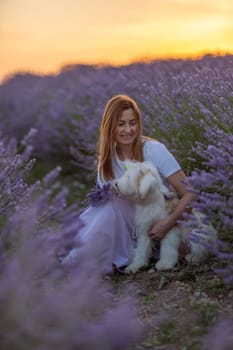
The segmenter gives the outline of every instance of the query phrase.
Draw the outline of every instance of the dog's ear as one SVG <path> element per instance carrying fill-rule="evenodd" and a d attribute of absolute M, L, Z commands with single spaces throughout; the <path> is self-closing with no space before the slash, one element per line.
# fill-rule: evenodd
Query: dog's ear
<path fill-rule="evenodd" d="M 151 172 L 147 172 L 140 180 L 139 185 L 139 190 L 140 198 L 143 199 L 147 196 L 147 195 L 152 189 L 156 184 L 156 182 L 155 178 Z"/>
<path fill-rule="evenodd" d="M 157 189 L 164 195 L 168 195 L 170 193 L 169 189 L 165 186 L 159 173 L 157 170 L 154 170 L 153 173 L 156 179 L 155 181 L 157 186 Z"/>

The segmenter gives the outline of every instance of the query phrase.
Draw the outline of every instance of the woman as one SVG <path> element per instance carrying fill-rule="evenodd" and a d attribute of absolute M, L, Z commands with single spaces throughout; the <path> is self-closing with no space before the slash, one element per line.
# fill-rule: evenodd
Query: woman
<path fill-rule="evenodd" d="M 125 171 L 125 160 L 132 159 L 139 161 L 148 160 L 158 169 L 166 184 L 172 186 L 177 193 L 180 199 L 179 203 L 175 211 L 166 218 L 159 221 L 155 222 L 148 233 L 152 240 L 161 240 L 182 215 L 194 198 L 194 194 L 188 191 L 185 184 L 186 178 L 184 173 L 176 160 L 163 144 L 155 140 L 142 136 L 141 113 L 135 101 L 126 95 L 116 95 L 107 102 L 103 115 L 100 128 L 99 151 L 98 173 L 97 180 L 99 186 L 103 187 L 122 175 Z M 136 243 L 133 237 L 134 215 L 134 205 L 125 199 L 112 195 L 107 202 L 94 206 L 90 206 L 79 216 L 84 224 L 76 236 L 85 243 L 94 242 L 97 244 L 95 253 L 100 265 L 104 272 L 110 272 L 113 265 L 118 268 L 128 265 L 132 259 L 133 249 Z M 68 256 L 74 256 L 79 252 L 77 247 Z"/>

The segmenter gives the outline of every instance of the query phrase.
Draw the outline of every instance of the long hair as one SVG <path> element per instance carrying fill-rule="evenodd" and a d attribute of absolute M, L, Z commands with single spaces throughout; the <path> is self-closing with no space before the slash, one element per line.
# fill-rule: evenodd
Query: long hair
<path fill-rule="evenodd" d="M 107 103 L 103 114 L 101 123 L 100 128 L 100 136 L 98 145 L 99 153 L 98 168 L 99 172 L 103 179 L 110 180 L 114 178 L 114 175 L 112 165 L 112 160 L 114 149 L 116 144 L 115 139 L 115 135 L 118 122 L 124 110 L 131 109 L 134 111 L 136 120 L 137 128 L 137 137 L 133 146 L 133 158 L 138 161 L 143 161 L 142 138 L 142 129 L 141 114 L 139 109 L 136 103 L 133 99 L 126 95 L 116 95 L 110 99 Z"/>

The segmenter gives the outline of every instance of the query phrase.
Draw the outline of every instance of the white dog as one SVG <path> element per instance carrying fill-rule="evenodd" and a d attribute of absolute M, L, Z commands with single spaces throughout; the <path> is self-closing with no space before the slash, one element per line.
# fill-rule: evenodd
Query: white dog
<path fill-rule="evenodd" d="M 125 272 L 128 273 L 137 271 L 143 266 L 147 266 L 152 253 L 152 242 L 149 237 L 148 232 L 153 223 L 168 216 L 169 213 L 174 209 L 178 202 L 177 198 L 166 200 L 166 197 L 171 196 L 171 192 L 165 186 L 156 168 L 149 162 L 141 162 L 127 161 L 127 169 L 124 175 L 115 181 L 115 186 L 120 193 L 126 196 L 135 203 L 135 237 L 137 240 L 137 245 L 134 252 L 133 260 L 130 265 L 126 267 Z M 188 240 L 188 231 L 181 226 L 177 225 L 170 230 L 160 244 L 160 258 L 156 265 L 157 270 L 165 270 L 173 268 L 177 264 L 179 257 L 179 248 L 181 243 Z M 185 257 L 187 261 L 197 264 L 206 256 L 207 251 L 203 244 L 189 241 L 190 253 Z M 207 229 L 211 231 L 211 237 L 215 236 L 216 232 L 211 225 L 203 225 L 201 216 L 199 213 L 195 215 L 198 221 L 198 227 L 191 232 L 206 241 L 206 234 L 201 233 L 201 228 Z"/>

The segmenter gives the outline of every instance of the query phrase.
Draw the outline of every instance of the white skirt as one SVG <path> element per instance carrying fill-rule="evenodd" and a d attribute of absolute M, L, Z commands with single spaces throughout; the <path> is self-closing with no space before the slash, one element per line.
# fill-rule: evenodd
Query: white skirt
<path fill-rule="evenodd" d="M 133 251 L 136 245 L 136 241 L 133 237 L 134 225 L 134 216 L 135 212 L 134 205 L 125 199 L 117 197 L 113 197 L 103 204 L 99 204 L 96 206 L 90 206 L 82 212 L 79 218 L 83 223 L 76 236 L 77 241 L 87 244 L 95 245 L 94 256 L 99 267 L 104 273 L 110 273 L 114 265 L 118 268 L 128 265 L 132 261 Z M 81 248 L 73 248 L 65 259 L 75 258 L 78 254 Z"/>

